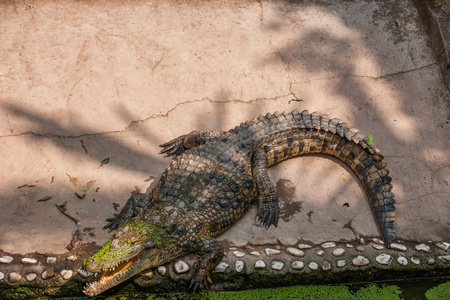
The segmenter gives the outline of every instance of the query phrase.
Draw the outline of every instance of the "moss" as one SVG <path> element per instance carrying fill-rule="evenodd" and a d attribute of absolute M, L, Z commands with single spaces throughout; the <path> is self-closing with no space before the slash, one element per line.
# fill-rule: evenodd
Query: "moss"
<path fill-rule="evenodd" d="M 354 299 L 363 299 L 361 300 L 368 299 L 366 300 L 375 299 L 402 299 L 400 296 L 402 292 L 400 288 L 398 286 L 392 285 L 387 286 L 383 285 L 381 288 L 374 284 L 370 284 L 369 286 L 359 289 L 354 295 Z"/>
<path fill-rule="evenodd" d="M 449 282 L 441 284 L 439 286 L 432 288 L 425 293 L 425 295 L 426 299 L 431 300 L 439 300 L 450 299 L 450 280 Z"/>
<path fill-rule="evenodd" d="M 23 294 L 29 296 L 33 296 L 35 294 L 30 288 L 26 287 L 18 287 L 16 291 L 21 294 Z"/>
<path fill-rule="evenodd" d="M 333 299 L 342 300 L 378 299 L 395 300 L 401 300 L 401 290 L 395 285 L 378 287 L 376 284 L 372 284 L 360 289 L 356 292 L 351 292 L 347 286 L 301 286 L 270 289 L 264 289 L 235 292 L 204 293 L 200 294 L 176 294 L 160 296 L 149 295 L 146 300 L 158 300 L 162 299 L 177 300 L 201 300 L 205 299 L 214 300 L 235 300 L 242 299 L 283 300 L 285 299 L 290 300 L 299 299 L 324 300 Z"/>

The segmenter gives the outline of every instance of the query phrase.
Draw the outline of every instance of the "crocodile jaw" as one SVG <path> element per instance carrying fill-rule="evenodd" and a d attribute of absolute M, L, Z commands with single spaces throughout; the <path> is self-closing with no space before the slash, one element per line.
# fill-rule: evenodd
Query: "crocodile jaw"
<path fill-rule="evenodd" d="M 154 255 L 152 260 L 147 259 L 149 258 L 141 259 L 138 255 L 128 260 L 122 262 L 116 267 L 112 269 L 107 270 L 103 270 L 99 280 L 98 281 L 87 284 L 83 292 L 88 296 L 95 296 L 123 282 L 144 270 L 152 267 L 156 265 L 158 261 L 158 254 Z"/>

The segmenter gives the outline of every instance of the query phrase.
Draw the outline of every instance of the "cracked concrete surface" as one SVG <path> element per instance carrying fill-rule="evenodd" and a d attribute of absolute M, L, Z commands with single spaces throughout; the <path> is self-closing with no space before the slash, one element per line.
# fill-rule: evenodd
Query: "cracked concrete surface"
<path fill-rule="evenodd" d="M 293 109 L 319 111 L 344 120 L 364 133 L 371 134 L 387 159 L 398 204 L 397 235 L 402 240 L 437 241 L 450 240 L 449 133 L 448 93 L 417 13 L 410 1 L 313 2 L 221 1 L 197 2 L 165 1 L 121 3 L 115 1 L 65 2 L 52 0 L 35 2 L 10 1 L 0 3 L 0 155 L 3 166 L 0 175 L 0 249 L 9 252 L 63 253 L 70 240 L 75 224 L 54 207 L 67 202 L 67 210 L 82 222 L 84 241 L 104 242 L 110 234 L 101 229 L 108 218 L 135 192 L 145 192 L 170 161 L 158 155 L 158 145 L 193 130 L 227 130 L 260 114 Z M 267 230 L 255 226 L 256 207 L 252 208 L 242 220 L 219 238 L 237 245 L 275 243 L 292 244 L 301 239 L 319 244 L 325 241 L 352 240 L 360 236 L 379 236 L 362 187 L 350 170 L 334 158 L 312 155 L 286 161 L 270 170 L 273 181 L 277 185 L 285 214 L 278 227 Z M 104 158 L 110 158 L 109 164 L 100 165 Z M 75 193 L 87 195 L 84 199 L 76 198 Z"/>

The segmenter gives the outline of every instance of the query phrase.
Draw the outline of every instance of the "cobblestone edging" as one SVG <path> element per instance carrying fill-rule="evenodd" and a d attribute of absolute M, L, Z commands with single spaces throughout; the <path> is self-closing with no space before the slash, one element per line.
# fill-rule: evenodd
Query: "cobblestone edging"
<path fill-rule="evenodd" d="M 363 280 L 372 279 L 370 275 L 377 271 L 392 270 L 403 272 L 437 272 L 450 268 L 450 242 L 426 243 L 394 242 L 388 250 L 381 239 L 374 238 L 351 243 L 325 242 L 319 245 L 301 242 L 294 246 L 282 246 L 278 245 L 264 246 L 227 247 L 225 256 L 214 272 L 212 290 L 244 289 L 253 287 L 274 286 L 281 284 L 303 284 L 311 282 L 320 282 L 325 279 L 329 282 L 356 281 L 361 274 L 368 275 Z M 60 296 L 81 294 L 84 283 L 92 280 L 81 269 L 82 262 L 92 251 L 77 251 L 57 256 L 34 254 L 23 256 L 4 253 L 0 253 L 0 296 L 7 299 L 20 298 L 55 294 Z M 174 292 L 186 290 L 197 259 L 194 255 L 189 255 L 166 265 L 142 273 L 134 278 L 134 283 L 155 292 Z M 250 278 L 251 282 L 242 279 Z"/>

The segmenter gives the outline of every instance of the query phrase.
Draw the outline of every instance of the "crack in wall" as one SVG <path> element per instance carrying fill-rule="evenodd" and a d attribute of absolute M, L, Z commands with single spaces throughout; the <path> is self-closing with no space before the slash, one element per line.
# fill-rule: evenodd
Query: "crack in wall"
<path fill-rule="evenodd" d="M 327 80 L 342 78 L 349 77 L 364 78 L 373 79 L 375 80 L 382 79 L 399 75 L 413 72 L 418 71 L 422 69 L 428 68 L 432 66 L 437 66 L 437 64 L 436 63 L 432 63 L 420 67 L 404 71 L 400 71 L 392 73 L 390 73 L 378 76 L 359 75 L 353 74 L 343 74 L 334 76 L 319 78 L 303 81 L 297 82 L 293 82 L 292 81 L 291 86 L 295 84 L 300 84 L 312 82 L 316 81 Z"/>
<path fill-rule="evenodd" d="M 131 121 L 123 130 L 119 130 L 95 133 L 89 133 L 71 136 L 72 135 L 60 135 L 49 133 L 36 133 L 31 130 L 20 133 L 0 136 L 2 138 L 15 137 L 25 135 L 31 135 L 49 138 L 64 138 L 71 139 L 89 136 L 113 134 L 117 133 L 134 131 L 139 125 L 151 119 L 162 117 L 168 117 L 170 113 L 180 106 L 193 103 L 207 101 L 211 103 L 238 103 L 249 104 L 260 101 L 265 101 L 276 100 L 280 98 L 287 97 L 290 95 L 295 99 L 292 100 L 300 100 L 293 90 L 293 85 L 307 83 L 322 80 L 328 80 L 340 78 L 350 77 L 367 78 L 376 80 L 416 71 L 438 65 L 435 62 L 430 64 L 409 70 L 391 73 L 378 76 L 357 75 L 351 74 L 345 74 L 308 80 L 297 82 L 291 82 L 289 75 L 289 91 L 290 93 L 269 98 L 258 98 L 250 100 L 230 99 L 232 100 L 214 100 L 207 97 L 199 99 L 186 101 L 178 103 L 173 107 L 164 113 L 154 114 L 142 120 Z M 82 78 L 73 86 L 75 87 L 83 78 Z M 289 64 L 287 69 L 290 70 Z M 290 74 L 289 70 L 287 74 Z M 70 92 L 69 97 L 70 99 Z"/>
<path fill-rule="evenodd" d="M 124 129 L 112 131 L 96 133 L 89 133 L 78 135 L 61 135 L 49 133 L 37 133 L 30 130 L 22 133 L 0 136 L 0 138 L 5 138 L 21 136 L 26 135 L 32 135 L 40 137 L 51 138 L 58 138 L 75 139 L 89 136 L 104 135 L 127 132 L 131 132 L 135 130 L 139 125 L 151 119 L 163 117 L 168 117 L 170 113 L 177 109 L 177 108 L 181 106 L 199 102 L 222 103 L 232 103 L 251 104 L 255 102 L 264 101 L 275 101 L 279 99 L 291 96 L 295 97 L 295 95 L 292 91 L 287 94 L 280 95 L 270 98 L 258 98 L 250 100 L 231 99 L 229 100 L 213 100 L 208 97 L 203 98 L 199 99 L 186 101 L 178 103 L 173 107 L 164 113 L 154 114 L 144 119 L 140 120 L 131 121 Z"/>

